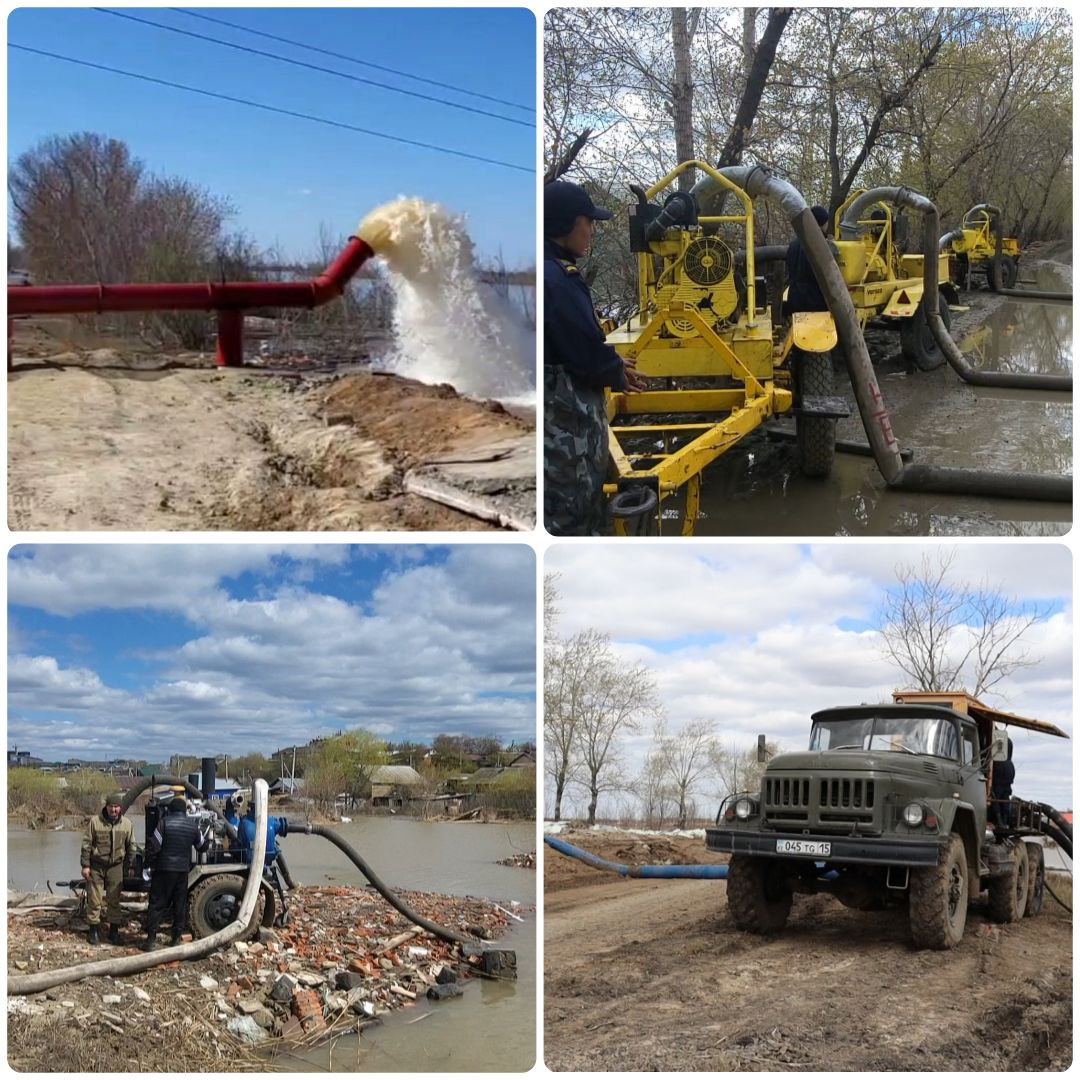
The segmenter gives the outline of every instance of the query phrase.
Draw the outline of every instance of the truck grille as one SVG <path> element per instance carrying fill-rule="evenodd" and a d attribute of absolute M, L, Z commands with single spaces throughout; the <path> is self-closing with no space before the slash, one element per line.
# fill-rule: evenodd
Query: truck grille
<path fill-rule="evenodd" d="M 843 777 L 810 778 L 766 776 L 763 785 L 763 810 L 765 819 L 777 825 L 790 824 L 833 826 L 874 823 L 876 794 L 874 779 Z"/>

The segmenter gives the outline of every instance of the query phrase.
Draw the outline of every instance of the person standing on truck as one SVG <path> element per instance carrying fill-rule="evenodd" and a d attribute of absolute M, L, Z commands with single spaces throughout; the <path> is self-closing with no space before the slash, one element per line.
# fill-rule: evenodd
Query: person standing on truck
<path fill-rule="evenodd" d="M 1015 766 L 1012 760 L 1013 748 L 1012 739 L 1007 739 L 1007 760 L 993 762 L 991 782 L 991 795 L 993 810 L 993 818 L 998 827 L 1004 830 L 1011 826 L 1011 805 L 1012 789 L 1015 776 Z"/>
<path fill-rule="evenodd" d="M 104 898 L 110 927 L 109 944 L 120 944 L 119 930 L 123 917 L 120 905 L 120 896 L 126 866 L 131 864 L 136 854 L 132 822 L 122 813 L 123 792 L 116 792 L 108 796 L 100 813 L 89 820 L 82 844 L 80 861 L 82 877 L 86 882 L 86 916 L 89 927 L 88 940 L 93 946 L 100 943 L 99 928 Z"/>
<path fill-rule="evenodd" d="M 611 219 L 612 211 L 597 207 L 583 187 L 566 181 L 553 181 L 544 189 L 544 514 L 547 530 L 555 536 L 603 535 L 605 523 L 603 485 L 609 460 L 604 387 L 631 393 L 644 388 L 645 380 L 635 371 L 635 361 L 622 359 L 614 347 L 608 344 L 596 316 L 591 291 L 577 263 L 590 251 L 597 222 Z"/>
<path fill-rule="evenodd" d="M 153 833 L 146 842 L 146 858 L 152 869 L 146 942 L 143 951 L 153 951 L 156 947 L 156 939 L 162 917 L 168 910 L 172 910 L 172 927 L 171 946 L 179 945 L 186 927 L 188 899 L 188 881 L 192 863 L 192 849 L 202 852 L 209 843 L 209 833 L 202 830 L 195 818 L 187 816 L 187 801 L 181 796 L 175 796 L 168 806 L 168 812 L 160 817 Z"/>
<path fill-rule="evenodd" d="M 810 261 L 799 238 L 795 237 L 789 245 L 786 260 L 786 267 L 788 288 L 782 311 L 786 315 L 800 312 L 827 311 L 828 307 L 816 278 Z M 818 204 L 811 208 L 811 213 L 823 232 L 827 237 L 829 215 L 827 210 Z"/>

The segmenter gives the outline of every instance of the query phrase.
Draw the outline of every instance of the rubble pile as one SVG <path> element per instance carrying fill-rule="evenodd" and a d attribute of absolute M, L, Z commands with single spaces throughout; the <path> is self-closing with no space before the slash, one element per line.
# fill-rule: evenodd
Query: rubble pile
<path fill-rule="evenodd" d="M 480 971 L 498 977 L 514 977 L 510 954 L 495 947 L 464 955 L 461 947 L 434 938 L 405 919 L 372 890 L 342 887 L 305 887 L 291 894 L 288 925 L 260 931 L 256 940 L 238 942 L 202 960 L 164 965 L 127 979 L 93 978 L 28 997 L 9 999 L 9 1012 L 84 1026 L 95 1023 L 136 1038 L 153 1026 L 162 1000 L 186 1001 L 188 1016 L 201 1018 L 201 1025 L 253 1047 L 276 1039 L 288 1044 L 313 1044 L 326 1035 L 365 1030 L 390 1011 L 429 997 L 434 1001 L 460 996 L 463 982 Z M 53 968 L 132 951 L 141 943 L 140 929 L 129 923 L 123 930 L 124 946 L 92 948 L 82 940 L 80 920 L 71 912 L 50 911 L 9 919 L 9 969 L 22 972 Z M 500 936 L 516 915 L 487 900 L 404 891 L 400 895 L 420 914 L 480 941 Z"/>
<path fill-rule="evenodd" d="M 517 853 L 504 859 L 497 861 L 497 864 L 516 868 L 535 869 L 537 861 L 537 852 L 535 850 L 525 853 Z"/>

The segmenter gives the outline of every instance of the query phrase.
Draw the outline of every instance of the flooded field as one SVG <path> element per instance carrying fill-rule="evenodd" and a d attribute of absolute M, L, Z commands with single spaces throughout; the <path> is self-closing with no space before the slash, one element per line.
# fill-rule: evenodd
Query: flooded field
<path fill-rule="evenodd" d="M 698 535 L 1062 535 L 1070 529 L 1072 505 L 888 491 L 872 459 L 837 453 L 832 475 L 823 481 L 806 480 L 797 471 L 794 444 L 758 431 L 703 474 Z M 932 372 L 908 371 L 899 354 L 899 335 L 870 330 L 867 338 L 897 439 L 919 463 L 1058 475 L 1070 472 L 1072 457 L 1072 394 L 973 387 L 963 382 L 947 365 Z M 1003 300 L 983 292 L 963 295 L 972 312 L 953 316 L 954 336 L 974 367 L 990 370 L 1058 374 L 1072 372 L 1072 304 Z M 833 394 L 848 401 L 854 415 L 837 426 L 837 438 L 866 443 L 845 367 L 836 358 L 833 373 Z M 1022 276 L 1035 279 L 1034 289 L 1070 291 L 1070 268 L 1047 263 L 1028 268 L 1022 264 Z M 677 534 L 681 524 L 681 499 L 665 507 L 665 534 Z"/>
<path fill-rule="evenodd" d="M 460 1000 L 443 1003 L 423 1002 L 387 1016 L 381 1026 L 360 1036 L 344 1036 L 325 1046 L 276 1059 L 274 1066 L 292 1071 L 514 1071 L 530 1069 L 535 1057 L 536 953 L 535 916 L 530 912 L 503 942 L 518 953 L 517 983 L 472 982 Z M 421 822 L 397 817 L 368 817 L 334 826 L 372 862 L 389 886 L 481 897 L 508 905 L 512 900 L 531 907 L 535 902 L 536 871 L 500 866 L 498 860 L 536 847 L 533 823 L 478 824 Z M 45 891 L 48 883 L 78 876 L 80 832 L 8 830 L 8 884 L 10 888 Z M 303 885 L 362 885 L 362 877 L 335 847 L 319 837 L 294 834 L 282 841 L 293 876 Z M 134 814 L 137 836 L 141 837 L 142 821 Z"/>

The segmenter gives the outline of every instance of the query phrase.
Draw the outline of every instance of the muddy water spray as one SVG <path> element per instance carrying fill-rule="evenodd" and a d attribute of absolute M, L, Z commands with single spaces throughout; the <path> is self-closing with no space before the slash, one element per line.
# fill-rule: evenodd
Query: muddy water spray
<path fill-rule="evenodd" d="M 507 300 L 477 279 L 474 269 L 474 248 L 462 218 L 433 203 L 416 198 L 402 198 L 377 208 L 362 221 L 357 233 L 384 259 L 395 296 L 396 350 L 390 365 L 395 372 L 428 383 L 449 383 L 463 394 L 523 402 L 535 400 L 535 338 Z"/>

